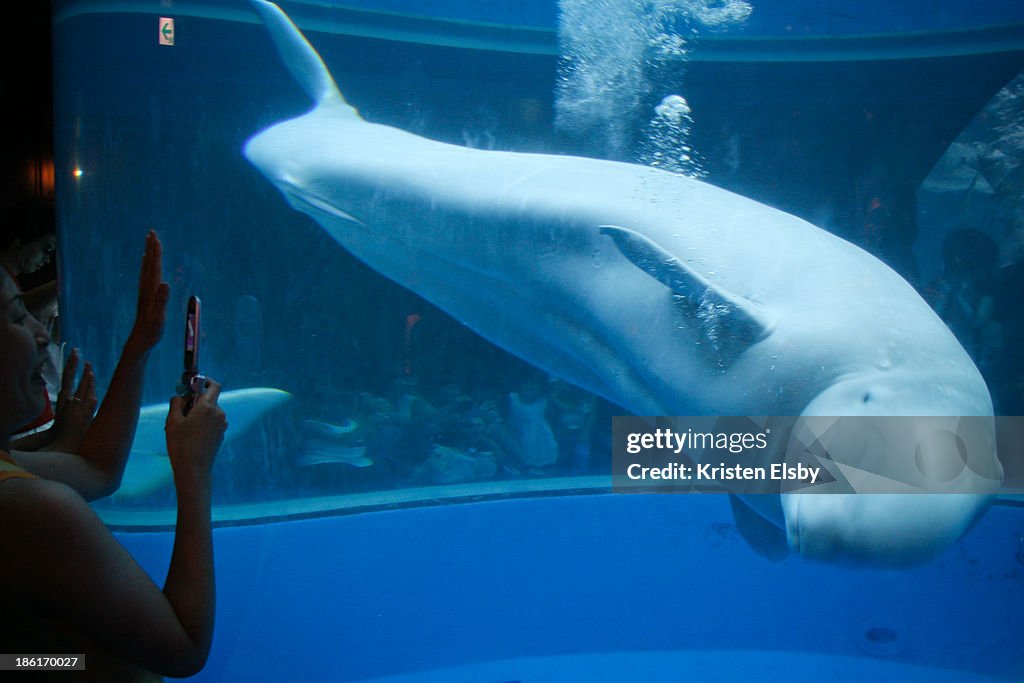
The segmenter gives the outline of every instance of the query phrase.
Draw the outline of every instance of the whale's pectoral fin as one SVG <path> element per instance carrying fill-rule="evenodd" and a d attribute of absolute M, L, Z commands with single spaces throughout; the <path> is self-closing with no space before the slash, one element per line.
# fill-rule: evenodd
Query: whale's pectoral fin
<path fill-rule="evenodd" d="M 611 237 L 622 254 L 634 264 L 670 289 L 676 297 L 684 314 L 700 326 L 714 349 L 724 350 L 723 345 L 738 343 L 745 347 L 763 339 L 770 333 L 773 324 L 754 302 L 730 292 L 712 283 L 650 239 L 631 229 L 608 225 L 599 227 L 600 232 Z"/>
<path fill-rule="evenodd" d="M 790 553 L 787 537 L 785 532 L 746 504 L 735 495 L 730 494 L 729 499 L 737 529 L 744 539 L 757 554 L 771 561 L 780 561 L 786 558 Z"/>

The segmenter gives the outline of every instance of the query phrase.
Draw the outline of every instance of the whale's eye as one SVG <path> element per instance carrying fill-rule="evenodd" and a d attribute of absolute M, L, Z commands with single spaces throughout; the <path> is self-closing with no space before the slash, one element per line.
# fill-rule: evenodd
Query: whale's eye
<path fill-rule="evenodd" d="M 872 399 L 873 398 L 871 393 L 869 392 L 865 392 L 862 398 L 862 403 L 869 403 Z"/>

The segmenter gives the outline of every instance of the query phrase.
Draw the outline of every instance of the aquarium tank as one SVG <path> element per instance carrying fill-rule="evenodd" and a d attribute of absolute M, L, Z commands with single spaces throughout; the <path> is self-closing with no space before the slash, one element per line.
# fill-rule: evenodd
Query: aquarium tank
<path fill-rule="evenodd" d="M 170 553 L 176 500 L 162 435 L 167 402 L 181 379 L 186 301 L 201 298 L 200 371 L 223 385 L 229 432 L 215 464 L 214 507 L 220 603 L 213 655 L 200 680 L 471 681 L 752 680 L 768 673 L 800 680 L 1024 680 L 1024 426 L 1024 313 L 1024 5 L 1015 2 L 742 0 L 288 1 L 54 0 L 55 168 L 60 254 L 60 340 L 93 362 L 102 396 L 134 316 L 136 270 L 147 230 L 159 232 L 171 296 L 164 338 L 147 367 L 144 407 L 122 488 L 94 507 L 159 583 Z"/>

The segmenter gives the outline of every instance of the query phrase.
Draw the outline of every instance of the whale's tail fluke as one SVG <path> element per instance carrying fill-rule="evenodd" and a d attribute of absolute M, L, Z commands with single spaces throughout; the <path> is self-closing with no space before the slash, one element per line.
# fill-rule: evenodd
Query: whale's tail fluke
<path fill-rule="evenodd" d="M 252 6 L 261 17 L 269 32 L 287 69 L 307 94 L 320 106 L 332 107 L 358 118 L 358 111 L 345 101 L 324 62 L 287 15 L 276 4 L 263 0 L 250 0 Z"/>

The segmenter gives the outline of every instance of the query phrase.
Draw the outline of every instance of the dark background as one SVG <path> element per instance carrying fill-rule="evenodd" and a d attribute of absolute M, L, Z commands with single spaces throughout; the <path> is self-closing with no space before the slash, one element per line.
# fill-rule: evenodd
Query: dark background
<path fill-rule="evenodd" d="M 53 155 L 53 127 L 51 9 L 49 0 L 30 0 L 10 6 L 0 26 L 0 104 L 3 112 L 2 153 L 0 210 L 4 210 L 14 201 L 30 195 L 53 197 L 52 159 Z"/>

